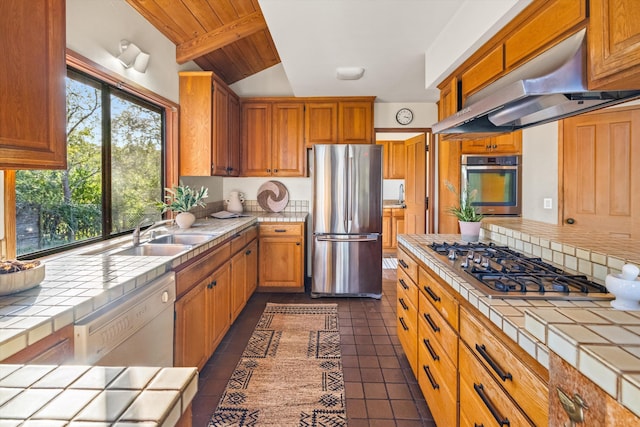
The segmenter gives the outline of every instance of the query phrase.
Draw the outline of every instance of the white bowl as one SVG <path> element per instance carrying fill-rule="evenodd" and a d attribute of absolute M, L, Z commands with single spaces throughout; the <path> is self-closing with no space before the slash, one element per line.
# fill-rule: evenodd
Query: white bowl
<path fill-rule="evenodd" d="M 611 301 L 611 307 L 621 310 L 631 310 L 635 311 L 640 310 L 640 280 L 626 280 L 622 278 L 620 274 L 608 274 L 605 281 L 607 290 L 617 298 Z"/>
<path fill-rule="evenodd" d="M 8 295 L 30 289 L 38 285 L 44 279 L 45 273 L 45 264 L 41 264 L 38 266 L 33 268 L 12 273 L 0 274 L 0 296 Z"/>

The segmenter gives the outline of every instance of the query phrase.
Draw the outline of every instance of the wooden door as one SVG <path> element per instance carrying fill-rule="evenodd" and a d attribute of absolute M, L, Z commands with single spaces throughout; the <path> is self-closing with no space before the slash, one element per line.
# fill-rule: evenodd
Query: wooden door
<path fill-rule="evenodd" d="M 343 101 L 339 103 L 338 126 L 339 131 L 338 136 L 339 143 L 348 144 L 369 144 L 373 143 L 373 103 L 364 101 Z"/>
<path fill-rule="evenodd" d="M 271 176 L 271 168 L 272 108 L 271 103 L 244 103 L 241 108 L 242 112 L 241 135 L 241 174 L 244 176 Z"/>
<path fill-rule="evenodd" d="M 459 234 L 459 228 L 457 218 L 449 213 L 450 207 L 459 204 L 458 196 L 447 189 L 446 184 L 447 181 L 453 184 L 456 188 L 460 188 L 461 176 L 460 154 L 461 148 L 461 140 L 440 140 L 438 143 L 438 233 L 445 234 Z"/>
<path fill-rule="evenodd" d="M 271 171 L 273 176 L 297 177 L 304 176 L 305 170 L 304 123 L 304 103 L 274 103 L 272 107 L 273 123 L 273 132 L 271 148 L 272 167 Z"/>
<path fill-rule="evenodd" d="M 244 250 L 242 250 L 232 257 L 231 262 L 231 272 L 230 289 L 231 299 L 230 303 L 231 307 L 231 321 L 234 321 L 240 313 L 244 307 L 246 302 L 246 288 L 247 258 Z"/>
<path fill-rule="evenodd" d="M 405 141 L 406 151 L 405 197 L 405 232 L 409 234 L 424 234 L 426 231 L 426 219 L 427 215 L 426 204 L 426 176 L 430 175 L 427 169 L 426 134 L 422 134 Z"/>
<path fill-rule="evenodd" d="M 66 73 L 65 50 L 65 0 L 3 0 L 0 4 L 0 38 L 3 48 L 3 57 L 0 63 L 0 95 L 2 105 L 0 109 L 0 169 L 63 169 L 67 167 L 66 144 L 66 98 L 65 79 Z"/>
<path fill-rule="evenodd" d="M 212 159 L 212 175 L 227 176 L 230 168 L 229 131 L 229 94 L 227 90 L 216 83 L 213 88 L 213 120 Z"/>
<path fill-rule="evenodd" d="M 570 221 L 577 226 L 607 232 L 613 237 L 621 237 L 640 238 L 640 198 L 637 193 L 640 186 L 640 170 L 637 166 L 640 161 L 640 109 L 631 109 L 587 114 L 563 120 L 563 197 L 562 222 L 567 227 L 571 227 Z"/>
<path fill-rule="evenodd" d="M 231 319 L 231 302 L 230 291 L 231 277 L 230 264 L 228 261 L 211 275 L 211 281 L 207 287 L 207 303 L 208 317 L 209 321 L 207 322 L 208 330 L 207 336 L 208 354 L 207 358 L 211 355 L 230 327 Z"/>
<path fill-rule="evenodd" d="M 245 288 L 246 292 L 246 300 L 248 301 L 258 285 L 258 241 L 254 240 L 247 246 L 245 250 L 246 262 L 246 284 Z"/>
<path fill-rule="evenodd" d="M 206 335 L 208 327 L 207 314 L 207 303 L 205 291 L 208 291 L 207 286 L 210 282 L 209 276 L 207 277 L 179 299 L 175 303 L 174 349 L 174 366 L 194 366 L 201 369 L 208 359 Z"/>
<path fill-rule="evenodd" d="M 228 113 L 228 136 L 229 140 L 228 149 L 229 150 L 228 157 L 228 176 L 239 176 L 240 174 L 240 107 L 238 98 L 231 94 L 229 94 Z"/>
<path fill-rule="evenodd" d="M 305 105 L 305 145 L 309 148 L 316 144 L 334 144 L 338 142 L 338 102 L 307 102 Z"/>
<path fill-rule="evenodd" d="M 298 288 L 303 287 L 303 262 L 302 258 L 303 248 L 301 241 L 302 237 L 260 237 L 259 266 L 259 283 L 261 287 L 279 287 Z"/>

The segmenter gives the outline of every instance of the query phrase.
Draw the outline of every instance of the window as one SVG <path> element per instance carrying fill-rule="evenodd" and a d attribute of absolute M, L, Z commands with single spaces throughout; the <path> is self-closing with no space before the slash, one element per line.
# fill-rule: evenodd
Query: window
<path fill-rule="evenodd" d="M 112 237 L 130 231 L 144 218 L 160 219 L 160 209 L 156 206 L 162 197 L 163 181 L 164 109 L 106 83 L 69 68 L 66 80 L 67 94 L 67 170 L 25 170 L 16 172 L 16 225 L 17 255 L 21 257 L 41 256 L 74 246 Z"/>

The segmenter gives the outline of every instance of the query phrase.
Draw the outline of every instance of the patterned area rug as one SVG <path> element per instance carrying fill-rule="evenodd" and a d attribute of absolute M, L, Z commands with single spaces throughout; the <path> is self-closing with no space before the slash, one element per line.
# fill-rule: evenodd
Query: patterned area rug
<path fill-rule="evenodd" d="M 209 427 L 228 426 L 322 426 L 335 427 L 347 425 L 338 323 L 337 304 L 274 304 L 268 303 L 209 423 Z"/>

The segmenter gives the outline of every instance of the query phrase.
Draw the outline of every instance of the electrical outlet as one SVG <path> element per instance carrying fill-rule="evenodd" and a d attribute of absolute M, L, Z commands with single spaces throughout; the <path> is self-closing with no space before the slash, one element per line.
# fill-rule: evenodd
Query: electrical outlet
<path fill-rule="evenodd" d="M 544 198 L 543 201 L 543 208 L 546 209 L 552 209 L 552 198 Z"/>

